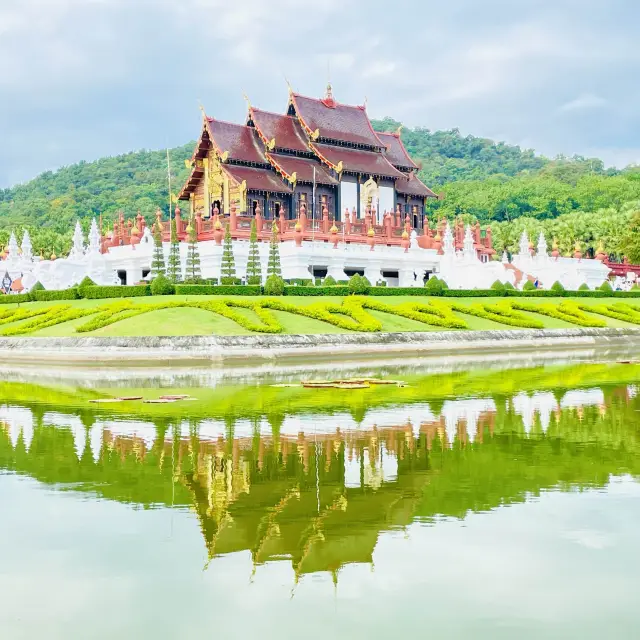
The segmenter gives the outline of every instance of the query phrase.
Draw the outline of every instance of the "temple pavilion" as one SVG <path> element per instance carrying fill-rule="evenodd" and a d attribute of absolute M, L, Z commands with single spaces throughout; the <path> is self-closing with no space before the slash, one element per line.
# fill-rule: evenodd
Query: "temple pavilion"
<path fill-rule="evenodd" d="M 310 220 L 327 217 L 331 220 L 352 222 L 368 218 L 371 224 L 382 224 L 386 212 L 404 222 L 408 215 L 412 229 L 423 229 L 426 200 L 438 197 L 417 176 L 418 167 L 409 156 L 400 138 L 400 132 L 382 133 L 374 131 L 364 106 L 345 105 L 335 101 L 330 83 L 323 99 L 308 98 L 290 90 L 286 113 L 280 114 L 261 110 L 249 104 L 245 125 L 230 123 L 203 114 L 202 129 L 190 162 L 191 172 L 178 197 L 189 202 L 190 217 L 198 215 L 204 220 L 222 215 L 259 216 L 263 219 L 298 219 L 302 215 Z"/>

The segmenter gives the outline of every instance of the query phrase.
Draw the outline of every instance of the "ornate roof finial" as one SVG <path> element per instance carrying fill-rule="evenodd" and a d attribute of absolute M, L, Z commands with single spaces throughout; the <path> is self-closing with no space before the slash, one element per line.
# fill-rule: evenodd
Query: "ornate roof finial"
<path fill-rule="evenodd" d="M 253 108 L 252 107 L 251 103 L 246 93 L 244 91 L 243 93 L 243 97 L 247 103 L 249 109 Z"/>
<path fill-rule="evenodd" d="M 395 133 L 396 135 L 396 136 L 400 137 L 402 129 L 403 129 L 404 125 L 401 123 L 400 123 Z"/>
<path fill-rule="evenodd" d="M 289 95 L 292 95 L 293 93 L 293 89 L 289 81 L 285 75 L 285 81 L 288 87 L 289 93 Z"/>
<path fill-rule="evenodd" d="M 199 99 L 198 100 L 198 105 L 200 110 L 202 114 L 203 120 L 207 118 L 205 110 L 203 105 Z"/>
<path fill-rule="evenodd" d="M 368 99 L 366 95 L 364 98 L 364 103 L 363 105 L 366 110 L 367 106 Z"/>
<path fill-rule="evenodd" d="M 332 90 L 332 86 L 330 80 L 327 84 L 325 96 L 326 101 L 327 100 L 333 100 Z"/>

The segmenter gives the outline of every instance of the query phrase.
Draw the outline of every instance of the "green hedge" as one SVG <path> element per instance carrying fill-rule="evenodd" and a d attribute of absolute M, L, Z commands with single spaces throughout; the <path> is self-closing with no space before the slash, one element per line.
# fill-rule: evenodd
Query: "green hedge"
<path fill-rule="evenodd" d="M 59 290 L 38 290 L 33 295 L 33 300 L 38 301 L 72 300 L 80 297 L 78 289 L 74 287 L 74 288 Z"/>
<path fill-rule="evenodd" d="M 350 295 L 349 286 L 332 285 L 334 286 L 284 286 L 284 296 L 346 296 Z"/>
<path fill-rule="evenodd" d="M 82 292 L 84 297 L 88 299 L 117 298 L 140 297 L 150 295 L 150 285 L 137 285 L 129 286 L 116 285 L 112 286 L 91 286 L 83 288 Z"/>
<path fill-rule="evenodd" d="M 177 284 L 175 288 L 176 295 L 234 295 L 257 296 L 262 294 L 262 288 L 258 285 L 201 285 Z"/>
<path fill-rule="evenodd" d="M 0 304 L 14 304 L 31 301 L 31 295 L 27 293 L 28 294 L 16 294 L 0 295 Z"/>
<path fill-rule="evenodd" d="M 314 286 L 314 280 L 310 278 L 306 279 L 295 278 L 293 279 L 285 280 L 285 284 L 293 286 Z"/>

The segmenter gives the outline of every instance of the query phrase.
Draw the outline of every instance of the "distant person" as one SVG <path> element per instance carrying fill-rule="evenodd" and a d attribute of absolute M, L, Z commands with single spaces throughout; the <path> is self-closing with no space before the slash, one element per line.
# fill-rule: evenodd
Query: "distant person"
<path fill-rule="evenodd" d="M 534 285 L 536 289 L 539 288 L 539 283 L 538 279 L 535 279 L 534 284 Z"/>

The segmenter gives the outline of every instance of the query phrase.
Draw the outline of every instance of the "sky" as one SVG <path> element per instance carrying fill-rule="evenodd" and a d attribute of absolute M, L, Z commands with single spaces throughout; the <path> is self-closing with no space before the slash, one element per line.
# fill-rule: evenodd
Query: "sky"
<path fill-rule="evenodd" d="M 143 148 L 155 149 L 179 145 L 198 137 L 201 102 L 210 116 L 240 122 L 246 118 L 245 94 L 256 107 L 283 112 L 287 105 L 287 80 L 296 92 L 321 98 L 329 78 L 337 101 L 366 105 L 371 118 L 390 116 L 409 126 L 449 129 L 532 148 L 548 156 L 577 154 L 602 158 L 608 166 L 640 163 L 640 2 L 632 0 L 260 0 L 0 0 L 0 189 L 64 165 Z"/>

